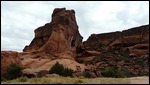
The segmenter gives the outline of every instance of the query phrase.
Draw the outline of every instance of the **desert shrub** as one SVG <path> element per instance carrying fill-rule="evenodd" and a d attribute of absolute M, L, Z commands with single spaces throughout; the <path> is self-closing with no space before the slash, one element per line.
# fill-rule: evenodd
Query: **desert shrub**
<path fill-rule="evenodd" d="M 120 53 L 121 56 L 128 58 L 130 57 L 129 53 Z"/>
<path fill-rule="evenodd" d="M 102 75 L 105 77 L 117 77 L 115 78 L 122 77 L 130 77 L 131 76 L 129 72 L 125 70 L 120 70 L 116 69 L 113 67 L 107 67 L 106 69 L 102 71 Z"/>
<path fill-rule="evenodd" d="M 64 66 L 63 65 L 58 63 L 59 62 L 56 62 L 49 71 L 50 74 L 55 73 L 61 75 L 63 75 Z"/>
<path fill-rule="evenodd" d="M 130 57 L 129 53 L 119 53 L 119 54 L 126 63 L 130 63 Z"/>
<path fill-rule="evenodd" d="M 143 58 L 139 57 L 138 56 L 135 60 L 135 64 L 142 66 L 144 66 L 144 62 L 145 60 Z"/>
<path fill-rule="evenodd" d="M 6 67 L 6 71 L 3 76 L 4 76 L 4 78 L 8 79 L 8 80 L 17 78 L 21 76 L 21 70 L 23 69 L 20 65 L 13 63 L 7 68 Z"/>
<path fill-rule="evenodd" d="M 107 67 L 106 69 L 102 71 L 102 75 L 105 77 L 114 77 L 116 72 L 116 70 L 112 67 Z"/>
<path fill-rule="evenodd" d="M 63 72 L 63 76 L 72 76 L 73 72 L 73 70 L 69 68 L 64 68 Z"/>
<path fill-rule="evenodd" d="M 90 76 L 89 72 L 85 72 L 85 78 L 91 78 L 91 74 Z"/>
<path fill-rule="evenodd" d="M 19 80 L 21 82 L 25 82 L 29 79 L 26 77 L 20 77 Z"/>
<path fill-rule="evenodd" d="M 53 65 L 53 66 L 49 71 L 50 74 L 55 73 L 62 76 L 72 76 L 72 74 L 74 71 L 72 69 L 66 68 L 61 64 L 60 65 L 57 61 L 56 64 Z"/>
<path fill-rule="evenodd" d="M 122 78 L 127 77 L 131 77 L 131 74 L 126 70 L 117 70 L 116 75 L 117 73 L 116 77 L 124 77 Z"/>

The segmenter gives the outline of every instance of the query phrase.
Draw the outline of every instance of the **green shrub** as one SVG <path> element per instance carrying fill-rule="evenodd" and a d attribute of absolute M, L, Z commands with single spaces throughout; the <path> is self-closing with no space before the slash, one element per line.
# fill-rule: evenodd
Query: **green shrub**
<path fill-rule="evenodd" d="M 144 66 L 144 59 L 139 57 L 138 56 L 135 60 L 135 64 L 142 66 Z"/>
<path fill-rule="evenodd" d="M 129 53 L 122 53 L 122 57 L 123 56 L 127 58 L 131 57 L 130 56 Z"/>
<path fill-rule="evenodd" d="M 64 68 L 63 72 L 63 76 L 72 76 L 73 72 L 73 70 L 69 68 Z"/>
<path fill-rule="evenodd" d="M 3 76 L 4 76 L 4 78 L 8 79 L 8 80 L 17 78 L 21 76 L 21 71 L 23 68 L 21 66 L 14 63 L 12 63 L 7 69 L 6 67 L 6 71 Z"/>
<path fill-rule="evenodd" d="M 55 73 L 61 75 L 63 75 L 63 71 L 64 69 L 63 65 L 58 63 L 57 61 L 49 71 L 50 74 Z"/>
<path fill-rule="evenodd" d="M 125 70 L 120 70 L 116 69 L 113 67 L 107 67 L 106 69 L 102 71 L 102 75 L 105 77 L 117 77 L 115 78 L 122 77 L 130 77 L 131 76 L 129 72 Z"/>
<path fill-rule="evenodd" d="M 117 70 L 117 74 L 116 77 L 124 77 L 122 78 L 127 77 L 131 77 L 131 75 L 128 71 L 124 70 Z"/>
<path fill-rule="evenodd" d="M 114 77 L 116 72 L 116 70 L 112 67 L 107 67 L 103 72 L 102 70 L 102 75 L 105 77 Z"/>
<path fill-rule="evenodd" d="M 91 74 L 90 76 L 89 72 L 85 72 L 85 78 L 91 78 Z"/>
<path fill-rule="evenodd" d="M 53 65 L 53 66 L 49 71 L 50 74 L 55 73 L 62 76 L 72 76 L 72 74 L 74 71 L 73 70 L 68 68 L 64 68 L 64 66 L 63 65 L 58 63 L 57 61 L 56 64 Z"/>

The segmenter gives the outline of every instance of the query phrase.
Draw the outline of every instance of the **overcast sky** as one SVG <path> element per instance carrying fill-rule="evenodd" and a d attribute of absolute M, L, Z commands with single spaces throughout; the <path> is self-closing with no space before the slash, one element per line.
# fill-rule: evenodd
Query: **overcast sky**
<path fill-rule="evenodd" d="M 134 27 L 149 24 L 149 1 L 136 1 L 138 2 L 132 1 L 111 1 L 113 2 L 107 1 L 29 1 L 20 1 L 22 2 L 16 1 L 2 1 L 1 4 L 1 50 L 5 50 L 22 51 L 25 46 L 30 44 L 34 37 L 34 30 L 40 26 L 42 26 L 47 23 L 51 21 L 51 16 L 54 8 L 60 8 L 64 7 L 67 9 L 73 9 L 75 10 L 77 23 L 79 27 L 79 31 L 80 33 L 84 38 L 84 42 L 90 35 L 94 33 L 96 34 L 110 32 L 116 31 L 120 31 Z"/>

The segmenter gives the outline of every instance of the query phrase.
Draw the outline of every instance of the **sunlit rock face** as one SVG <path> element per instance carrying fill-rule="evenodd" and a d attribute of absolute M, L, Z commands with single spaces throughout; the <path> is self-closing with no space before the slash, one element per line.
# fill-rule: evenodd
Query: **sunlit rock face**
<path fill-rule="evenodd" d="M 78 27 L 75 16 L 75 11 L 73 10 L 67 10 L 64 8 L 55 8 L 52 15 L 52 21 L 49 23 L 45 24 L 45 25 L 38 28 L 33 32 L 35 32 L 35 36 L 33 40 L 32 41 L 29 46 L 27 46 L 22 50 L 25 52 L 30 52 L 35 51 L 44 52 L 52 55 L 55 56 L 60 57 L 58 56 L 65 57 L 71 58 L 73 59 L 76 55 L 76 49 L 82 42 L 83 37 L 80 34 L 78 30 Z"/>

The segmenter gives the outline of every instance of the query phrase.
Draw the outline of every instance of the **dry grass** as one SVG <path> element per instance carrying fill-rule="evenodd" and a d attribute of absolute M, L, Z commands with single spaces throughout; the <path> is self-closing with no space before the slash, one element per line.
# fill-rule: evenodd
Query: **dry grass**
<path fill-rule="evenodd" d="M 63 77 L 54 77 L 48 78 L 42 77 L 44 78 L 36 78 L 26 79 L 25 81 L 21 81 L 21 80 L 20 78 L 13 80 L 2 82 L 0 83 L 3 84 L 128 84 L 130 83 L 128 79 L 122 78 L 77 78 Z"/>

